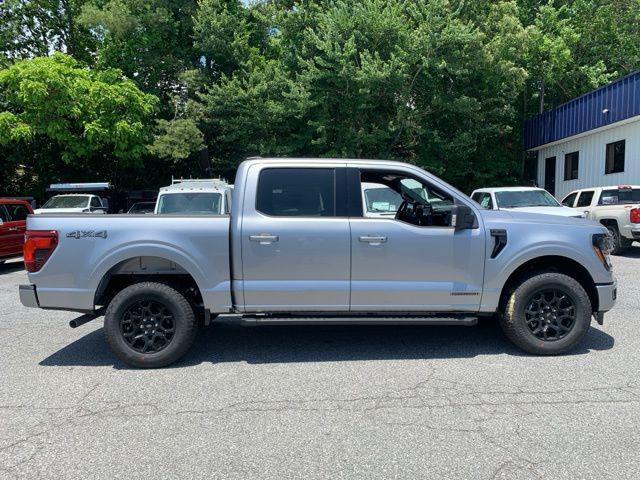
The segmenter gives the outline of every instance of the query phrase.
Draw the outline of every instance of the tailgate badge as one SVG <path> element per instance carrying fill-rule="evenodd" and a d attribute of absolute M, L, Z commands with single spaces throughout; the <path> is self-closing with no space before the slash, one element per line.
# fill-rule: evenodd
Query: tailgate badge
<path fill-rule="evenodd" d="M 67 238 L 73 238 L 77 239 L 84 238 L 100 238 L 107 239 L 107 230 L 96 231 L 90 230 L 91 231 L 75 230 L 77 231 L 68 232 L 66 235 Z"/>

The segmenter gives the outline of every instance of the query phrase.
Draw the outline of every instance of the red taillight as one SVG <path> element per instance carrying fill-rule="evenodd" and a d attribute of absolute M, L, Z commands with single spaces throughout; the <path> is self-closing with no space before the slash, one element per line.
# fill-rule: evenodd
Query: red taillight
<path fill-rule="evenodd" d="M 630 210 L 630 221 L 633 223 L 640 223 L 640 208 L 634 208 Z"/>
<path fill-rule="evenodd" d="M 25 268 L 29 272 L 35 272 L 39 271 L 51 255 L 57 246 L 58 242 L 58 232 L 54 230 L 47 231 L 41 230 L 27 230 L 25 236 L 25 242 L 23 248 L 23 252 Z"/>

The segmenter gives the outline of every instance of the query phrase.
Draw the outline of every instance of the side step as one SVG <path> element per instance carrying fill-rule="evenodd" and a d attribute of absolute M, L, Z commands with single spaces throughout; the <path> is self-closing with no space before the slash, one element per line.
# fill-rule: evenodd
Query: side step
<path fill-rule="evenodd" d="M 350 316 L 307 316 L 297 315 L 293 316 L 257 315 L 252 315 L 242 316 L 241 320 L 241 324 L 245 326 L 274 325 L 450 325 L 473 326 L 477 324 L 478 320 L 476 316 L 471 316 L 467 314 L 448 314 L 444 315 L 427 315 L 413 316 L 409 315 L 387 316 L 364 315 L 360 316 L 356 315 Z"/>

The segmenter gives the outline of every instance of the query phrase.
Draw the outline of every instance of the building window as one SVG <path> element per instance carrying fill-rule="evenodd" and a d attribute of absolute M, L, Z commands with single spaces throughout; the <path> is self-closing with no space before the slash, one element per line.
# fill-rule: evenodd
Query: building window
<path fill-rule="evenodd" d="M 564 181 L 569 180 L 578 179 L 579 156 L 579 152 L 573 152 L 565 155 Z"/>
<path fill-rule="evenodd" d="M 606 155 L 605 174 L 624 172 L 625 148 L 625 140 L 620 141 L 614 142 L 606 145 Z"/>

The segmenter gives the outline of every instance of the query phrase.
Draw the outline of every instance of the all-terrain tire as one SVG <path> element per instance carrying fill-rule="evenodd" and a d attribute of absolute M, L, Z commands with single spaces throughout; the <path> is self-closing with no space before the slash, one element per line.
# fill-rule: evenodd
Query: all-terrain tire
<path fill-rule="evenodd" d="M 107 308 L 104 321 L 104 329 L 106 340 L 112 350 L 117 357 L 128 365 L 140 368 L 157 368 L 169 365 L 182 357 L 189 349 L 194 341 L 197 329 L 197 321 L 190 303 L 180 292 L 165 284 L 153 282 L 142 282 L 128 286 L 121 291 L 112 299 Z M 153 301 L 154 308 L 158 309 L 157 305 L 164 306 L 164 312 L 171 316 L 171 323 L 173 330 L 170 340 L 158 351 L 152 351 L 144 353 L 136 349 L 125 339 L 127 315 L 140 304 L 144 305 Z"/>
<path fill-rule="evenodd" d="M 507 338 L 524 351 L 538 355 L 556 355 L 564 353 L 576 347 L 584 338 L 590 327 L 592 312 L 592 306 L 588 295 L 582 286 L 574 279 L 561 273 L 545 272 L 540 272 L 525 278 L 511 290 L 507 300 L 505 310 L 500 320 L 500 324 Z M 527 313 L 532 301 L 543 292 L 548 292 L 554 289 L 568 296 L 574 306 L 575 319 L 572 328 L 562 337 L 552 340 L 545 340 L 538 337 L 532 329 L 537 328 L 535 320 L 530 326 L 527 322 Z"/>

